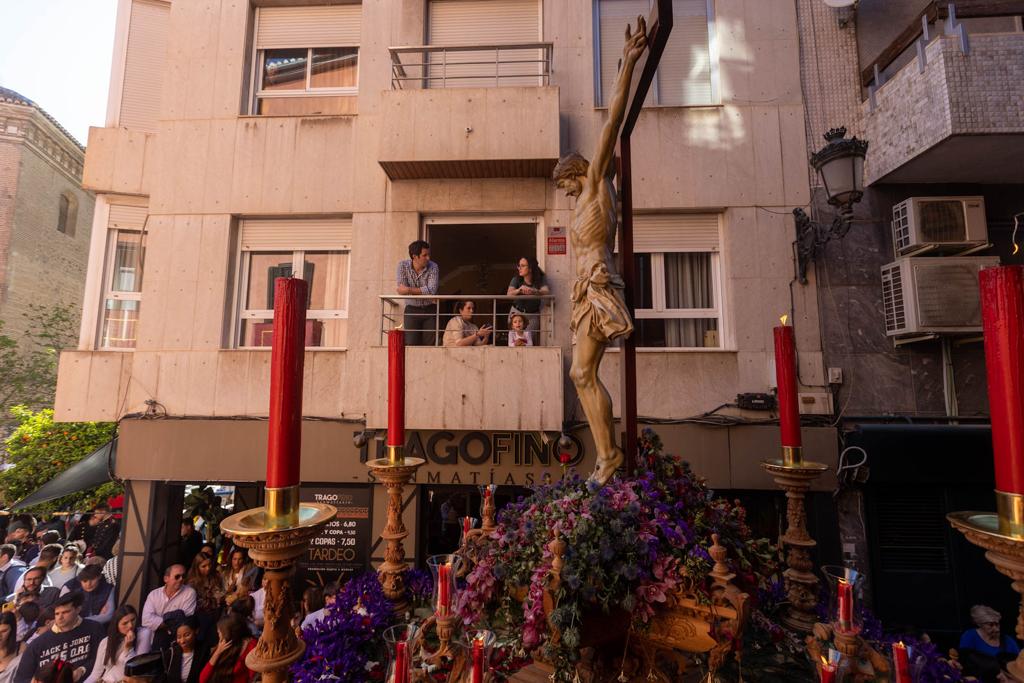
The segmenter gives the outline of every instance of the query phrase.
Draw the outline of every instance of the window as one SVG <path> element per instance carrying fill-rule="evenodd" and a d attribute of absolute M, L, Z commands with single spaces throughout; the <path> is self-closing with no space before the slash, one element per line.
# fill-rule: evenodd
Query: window
<path fill-rule="evenodd" d="M 243 221 L 241 232 L 241 253 L 239 275 L 239 318 L 237 328 L 236 345 L 240 347 L 269 347 L 272 342 L 274 295 L 274 280 L 279 277 L 301 276 L 309 285 L 307 305 L 306 347 L 344 348 L 347 316 L 349 252 L 351 240 L 351 219 L 274 220 L 270 219 L 252 219 Z"/>
<path fill-rule="evenodd" d="M 77 199 L 69 193 L 65 192 L 60 195 L 58 199 L 58 211 L 57 230 L 71 237 L 74 237 L 77 220 Z"/>
<path fill-rule="evenodd" d="M 635 301 L 637 346 L 651 348 L 719 348 L 723 346 L 721 278 L 718 249 L 719 239 L 718 214 L 644 215 L 634 215 L 634 255 L 638 284 Z"/>
<path fill-rule="evenodd" d="M 143 229 L 147 212 L 147 207 L 112 205 L 109 208 L 106 268 L 104 275 L 102 314 L 99 345 L 101 349 L 134 349 L 136 345 L 138 320 L 141 301 L 143 270 L 145 255 L 145 239 Z"/>
<path fill-rule="evenodd" d="M 358 49 L 360 38 L 361 5 L 331 5 L 307 7 L 277 7 L 257 9 L 253 114 L 292 116 L 301 115 L 354 114 L 358 83 Z"/>
<path fill-rule="evenodd" d="M 673 28 L 661 59 L 657 73 L 645 105 L 694 106 L 714 104 L 717 100 L 717 57 L 715 53 L 713 22 L 713 0 L 673 0 Z M 607 105 L 616 77 L 624 43 L 624 31 L 627 23 L 635 29 L 637 15 L 648 17 L 652 5 L 651 0 L 596 0 L 595 23 L 595 42 L 599 45 L 595 99 L 600 106 Z"/>

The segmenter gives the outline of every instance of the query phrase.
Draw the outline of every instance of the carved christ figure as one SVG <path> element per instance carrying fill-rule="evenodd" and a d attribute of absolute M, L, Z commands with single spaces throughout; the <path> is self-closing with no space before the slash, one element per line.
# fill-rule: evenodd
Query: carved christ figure
<path fill-rule="evenodd" d="M 622 295 L 623 281 L 616 271 L 612 255 L 617 225 L 615 191 L 610 171 L 618 134 L 624 118 L 634 67 L 647 45 L 645 20 L 638 16 L 636 32 L 632 34 L 627 24 L 623 57 L 608 108 L 608 116 L 591 163 L 575 152 L 560 160 L 553 173 L 556 186 L 577 199 L 571 226 L 570 237 L 574 255 L 576 276 L 572 293 L 571 329 L 573 334 L 573 353 L 570 374 L 592 432 L 597 452 L 597 467 L 591 478 L 603 485 L 611 478 L 624 459 L 622 450 L 615 444 L 611 398 L 598 376 L 598 370 L 606 349 L 614 339 L 627 337 L 633 332 L 633 324 Z"/>

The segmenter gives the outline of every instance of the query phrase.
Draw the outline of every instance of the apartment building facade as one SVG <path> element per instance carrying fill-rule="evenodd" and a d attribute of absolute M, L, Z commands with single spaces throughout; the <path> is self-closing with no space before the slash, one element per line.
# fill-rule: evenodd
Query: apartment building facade
<path fill-rule="evenodd" d="M 556 444 L 561 433 L 569 435 L 574 467 L 585 473 L 593 467 L 594 453 L 568 376 L 572 252 L 565 238 L 573 206 L 549 178 L 557 158 L 575 149 L 589 157 L 607 115 L 604 102 L 617 68 L 626 23 L 649 11 L 649 0 L 370 0 L 351 2 L 121 0 L 107 123 L 91 130 L 83 185 L 98 194 L 79 348 L 62 354 L 56 411 L 59 420 L 122 420 L 115 472 L 128 486 L 123 592 L 136 592 L 150 583 L 176 541 L 181 489 L 188 483 L 234 483 L 248 504 L 258 504 L 264 463 L 272 306 L 267 283 L 276 275 L 301 272 L 311 282 L 304 403 L 302 481 L 366 509 L 371 540 L 383 526 L 384 496 L 376 494 L 362 462 L 378 441 L 357 449 L 352 436 L 386 425 L 386 356 L 381 334 L 399 317 L 394 272 L 412 240 L 427 239 L 441 274 L 441 294 L 476 297 L 480 321 L 504 326 L 503 296 L 518 257 L 536 256 L 551 288 L 541 346 L 408 349 L 407 448 L 428 458 L 405 510 L 410 558 L 444 545 L 448 514 L 472 514 L 478 484 L 499 483 L 499 497 L 561 473 Z M 638 414 L 718 489 L 770 492 L 774 487 L 757 463 L 778 453 L 777 428 L 757 422 L 770 414 L 731 408 L 740 392 L 770 392 L 774 379 L 770 328 L 786 313 L 796 329 L 804 411 L 824 415 L 832 411 L 822 363 L 817 284 L 794 287 L 792 209 L 810 201 L 796 6 L 790 0 L 675 0 L 675 26 L 652 94 L 633 135 L 638 285 Z M 808 457 L 834 465 L 837 432 L 825 421 L 804 431 Z M 611 351 L 601 369 L 618 409 L 618 352 Z M 832 490 L 835 478 L 823 477 L 818 490 Z M 371 561 L 377 548 L 352 561 Z"/>

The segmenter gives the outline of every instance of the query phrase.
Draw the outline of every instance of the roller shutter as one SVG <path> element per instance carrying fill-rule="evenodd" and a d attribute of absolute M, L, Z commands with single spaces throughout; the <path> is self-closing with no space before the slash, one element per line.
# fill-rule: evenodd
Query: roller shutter
<path fill-rule="evenodd" d="M 120 127 L 156 133 L 158 123 L 164 66 L 165 66 L 170 7 L 169 3 L 152 0 L 132 0 L 125 65 L 118 122 Z"/>
<path fill-rule="evenodd" d="M 278 219 L 244 219 L 241 225 L 241 249 L 249 251 L 303 251 L 350 250 L 352 242 L 352 218 L 296 219 Z"/>
<path fill-rule="evenodd" d="M 719 214 L 714 213 L 700 214 L 638 214 L 633 216 L 634 234 L 634 253 L 674 252 L 702 252 L 719 250 Z"/>
<path fill-rule="evenodd" d="M 259 8 L 257 16 L 256 49 L 277 48 L 344 47 L 360 46 L 361 30 L 361 4 L 356 4 L 316 6 Z"/>
<path fill-rule="evenodd" d="M 147 206 L 134 206 L 114 204 L 109 204 L 108 228 L 120 230 L 129 230 L 142 231 L 144 227 L 148 211 Z"/>

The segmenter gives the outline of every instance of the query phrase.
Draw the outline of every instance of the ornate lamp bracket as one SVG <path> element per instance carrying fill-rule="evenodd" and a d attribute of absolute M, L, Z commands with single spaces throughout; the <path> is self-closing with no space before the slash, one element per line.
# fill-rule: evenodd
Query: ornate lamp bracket
<path fill-rule="evenodd" d="M 852 207 L 848 205 L 839 208 L 839 212 L 829 226 L 812 220 L 803 209 L 796 207 L 793 211 L 796 227 L 796 242 L 798 266 L 798 279 L 801 284 L 807 284 L 807 268 L 827 243 L 834 239 L 843 239 L 848 232 L 852 223 L 853 213 Z"/>

